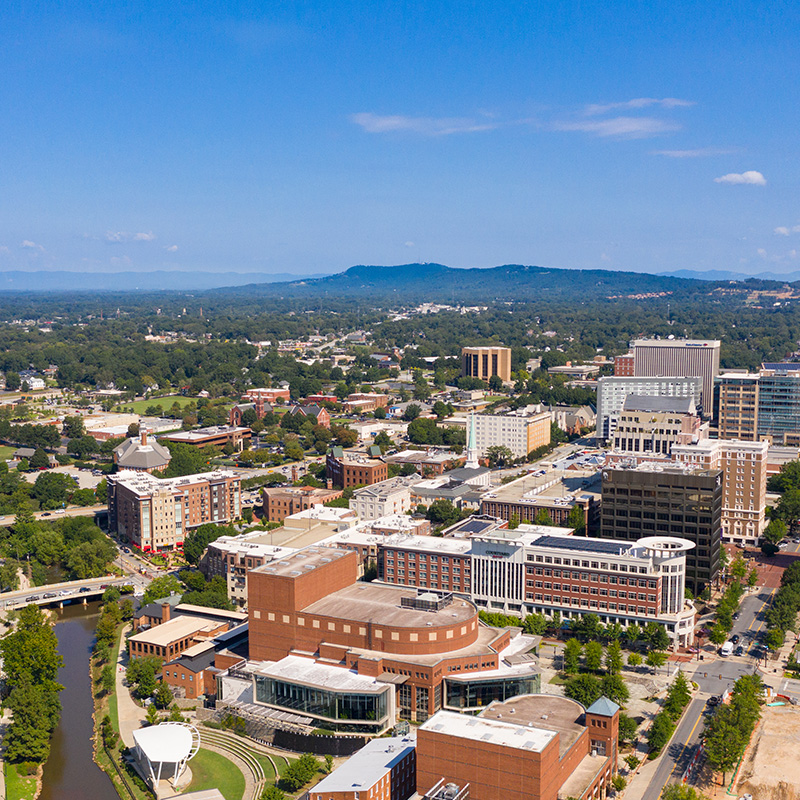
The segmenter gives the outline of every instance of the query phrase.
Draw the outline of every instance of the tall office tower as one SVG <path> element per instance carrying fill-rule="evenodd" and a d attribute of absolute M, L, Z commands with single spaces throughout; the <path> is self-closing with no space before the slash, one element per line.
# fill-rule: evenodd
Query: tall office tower
<path fill-rule="evenodd" d="M 462 376 L 476 378 L 487 381 L 494 375 L 498 375 L 504 382 L 511 380 L 511 348 L 499 347 L 463 347 L 462 352 Z"/>
<path fill-rule="evenodd" d="M 701 404 L 702 380 L 698 377 L 648 377 L 618 376 L 599 377 L 597 388 L 597 421 L 596 428 L 598 438 L 605 440 L 612 438 L 626 399 L 630 395 L 672 398 L 691 398 L 696 408 Z"/>
<path fill-rule="evenodd" d="M 754 441 L 765 438 L 777 445 L 800 445 L 800 369 L 762 369 L 758 373 L 726 372 L 716 378 L 715 385 L 715 413 L 717 418 L 720 438 L 733 438 Z"/>
<path fill-rule="evenodd" d="M 601 514 L 601 538 L 635 541 L 642 537 L 664 535 L 681 537 L 695 543 L 695 548 L 687 553 L 686 584 L 696 595 L 715 579 L 719 570 L 723 484 L 722 469 L 705 469 L 699 466 L 676 463 L 664 464 L 642 463 L 635 467 L 614 467 L 603 470 Z"/>
<path fill-rule="evenodd" d="M 769 445 L 766 441 L 754 442 L 728 439 L 724 440 L 706 440 L 695 444 L 675 445 L 672 450 L 672 459 L 706 469 L 723 469 L 722 538 L 742 546 L 756 546 L 766 524 L 765 512 L 766 502 L 767 468 Z"/>
<path fill-rule="evenodd" d="M 720 340 L 668 340 L 636 340 L 633 345 L 634 357 L 634 374 L 638 377 L 669 376 L 697 376 L 702 378 L 702 393 L 701 400 L 704 416 L 710 416 L 712 412 L 714 381 L 719 372 Z"/>

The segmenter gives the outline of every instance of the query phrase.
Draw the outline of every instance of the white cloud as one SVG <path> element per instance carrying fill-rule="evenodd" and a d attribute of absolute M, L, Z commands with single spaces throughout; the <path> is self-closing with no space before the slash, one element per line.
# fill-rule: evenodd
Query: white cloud
<path fill-rule="evenodd" d="M 695 105 L 694 101 L 689 101 L 676 98 L 665 98 L 661 99 L 645 97 L 631 99 L 627 101 L 604 104 L 590 104 L 584 109 L 584 113 L 588 115 L 596 115 L 605 113 L 616 110 L 626 110 L 646 108 L 654 105 L 660 107 L 669 109 L 679 107 L 686 107 Z"/>
<path fill-rule="evenodd" d="M 750 170 L 742 173 L 730 173 L 714 179 L 715 182 L 720 183 L 738 185 L 744 184 L 764 186 L 767 182 L 763 175 L 759 171 Z"/>
<path fill-rule="evenodd" d="M 361 127 L 366 133 L 410 132 L 426 136 L 436 136 L 492 130 L 499 126 L 495 123 L 488 123 L 469 118 L 447 118 L 413 117 L 401 115 L 378 115 L 367 111 L 349 116 L 350 121 Z"/>
<path fill-rule="evenodd" d="M 696 149 L 676 150 L 654 150 L 652 154 L 681 159 L 686 158 L 697 158 L 730 154 L 736 152 L 733 148 L 700 148 Z"/>
<path fill-rule="evenodd" d="M 156 239 L 156 236 L 151 232 L 142 232 L 132 233 L 124 231 L 107 231 L 105 235 L 106 242 L 115 243 L 119 243 L 133 241 L 152 241 Z"/>
<path fill-rule="evenodd" d="M 178 247 L 177 245 L 172 245 L 164 248 L 168 252 L 177 252 L 179 248 Z"/>
<path fill-rule="evenodd" d="M 793 233 L 800 233 L 800 224 L 791 227 L 783 226 L 776 227 L 774 230 L 774 233 L 779 235 L 788 236 Z"/>
<path fill-rule="evenodd" d="M 404 244 L 405 247 L 410 248 L 415 246 L 415 243 L 412 241 L 406 241 Z"/>
<path fill-rule="evenodd" d="M 601 137 L 628 138 L 646 138 L 664 133 L 675 131 L 682 127 L 678 124 L 673 122 L 652 117 L 637 117 L 620 116 L 602 120 L 563 122 L 557 122 L 553 124 L 554 129 L 564 131 L 579 131 L 594 134 Z"/>
<path fill-rule="evenodd" d="M 42 246 L 32 241 L 28 240 L 23 240 L 20 246 L 25 249 L 31 249 L 39 251 L 44 253 L 45 248 Z"/>

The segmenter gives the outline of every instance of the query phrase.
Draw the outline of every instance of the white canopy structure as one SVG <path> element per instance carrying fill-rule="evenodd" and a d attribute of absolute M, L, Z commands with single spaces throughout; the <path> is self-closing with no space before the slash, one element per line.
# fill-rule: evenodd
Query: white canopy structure
<path fill-rule="evenodd" d="M 154 790 L 163 777 L 175 783 L 183 772 L 187 763 L 198 751 L 200 744 L 199 732 L 194 726 L 180 722 L 163 722 L 157 725 L 133 731 L 136 757 L 149 779 Z"/>

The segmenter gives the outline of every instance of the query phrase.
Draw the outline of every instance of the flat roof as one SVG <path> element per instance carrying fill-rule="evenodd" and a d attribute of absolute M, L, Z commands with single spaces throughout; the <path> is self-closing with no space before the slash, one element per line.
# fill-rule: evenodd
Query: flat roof
<path fill-rule="evenodd" d="M 128 641 L 132 641 L 161 646 L 166 646 L 174 641 L 200 632 L 214 630 L 220 626 L 220 622 L 200 617 L 188 616 L 177 616 L 167 622 L 136 634 L 130 637 Z"/>
<path fill-rule="evenodd" d="M 256 568 L 252 571 L 284 577 L 297 577 L 302 574 L 312 571 L 328 563 L 346 556 L 348 551 L 333 547 L 310 546 Z"/>
<path fill-rule="evenodd" d="M 537 546 L 581 552 L 605 554 L 610 555 L 619 555 L 632 549 L 634 543 L 627 541 L 622 541 L 584 537 L 542 535 L 530 544 Z"/>
<path fill-rule="evenodd" d="M 250 434 L 251 430 L 247 427 L 227 426 L 213 426 L 204 428 L 164 435 L 161 438 L 177 442 L 186 442 L 199 441 L 204 439 L 221 435 L 228 435 L 236 433 Z"/>
<path fill-rule="evenodd" d="M 521 695 L 503 702 L 495 702 L 482 711 L 480 717 L 485 719 L 502 720 L 526 727 L 530 725 L 536 728 L 559 734 L 559 753 L 561 758 L 586 728 L 583 723 L 585 708 L 578 702 L 562 696 L 546 694 L 534 694 L 532 695 Z"/>
<path fill-rule="evenodd" d="M 198 616 L 204 616 L 210 620 L 220 619 L 238 622 L 242 622 L 248 620 L 248 615 L 246 612 L 215 608 L 184 603 L 181 603 L 175 607 L 176 614 L 182 614 Z"/>
<path fill-rule="evenodd" d="M 148 495 L 160 491 L 172 491 L 181 490 L 190 486 L 206 482 L 211 483 L 226 481 L 232 479 L 240 479 L 237 474 L 228 470 L 216 470 L 208 472 L 174 478 L 162 479 L 153 476 L 148 473 L 129 470 L 122 470 L 111 477 L 115 483 L 123 486 L 140 495 Z"/>
<path fill-rule="evenodd" d="M 310 792 L 318 794 L 367 790 L 373 786 L 389 771 L 415 750 L 415 738 L 408 736 L 373 739 L 330 774 L 312 788 Z"/>
<path fill-rule="evenodd" d="M 541 753 L 557 736 L 556 732 L 537 727 L 531 727 L 481 716 L 473 717 L 459 713 L 441 710 L 437 712 L 420 726 L 420 730 L 437 732 L 474 741 L 479 741 L 532 752 Z"/>
<path fill-rule="evenodd" d="M 192 749 L 193 739 L 192 733 L 194 729 L 190 725 L 171 723 L 162 723 L 152 726 L 133 731 L 134 741 L 150 762 L 175 763 L 182 761 L 190 755 Z"/>
<path fill-rule="evenodd" d="M 358 674 L 356 671 L 337 666 L 322 664 L 301 656 L 289 655 L 276 662 L 265 662 L 254 669 L 255 674 L 291 682 L 295 682 L 343 692 L 356 692 L 378 694 L 386 690 L 391 685 L 379 682 L 373 677 Z"/>
<path fill-rule="evenodd" d="M 401 607 L 401 597 L 416 597 L 416 588 L 363 582 L 358 582 L 335 592 L 303 609 L 306 613 L 359 622 L 366 622 L 393 627 L 444 627 L 471 620 L 477 613 L 476 607 L 470 602 L 460 598 L 454 598 L 450 604 L 438 611 L 424 611 Z M 342 554 L 348 551 L 338 550 Z"/>

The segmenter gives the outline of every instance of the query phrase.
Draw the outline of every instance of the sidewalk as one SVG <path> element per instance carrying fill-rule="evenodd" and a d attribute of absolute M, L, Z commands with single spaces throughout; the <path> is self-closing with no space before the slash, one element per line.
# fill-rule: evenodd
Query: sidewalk
<path fill-rule="evenodd" d="M 126 626 L 123 630 L 120 650 L 116 666 L 116 689 L 118 724 L 121 738 L 126 747 L 134 747 L 133 731 L 137 730 L 142 727 L 145 717 L 145 711 L 134 702 L 124 681 L 128 660 L 128 654 L 125 645 L 125 634 L 130 626 Z"/>

